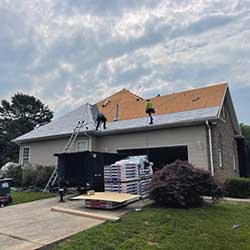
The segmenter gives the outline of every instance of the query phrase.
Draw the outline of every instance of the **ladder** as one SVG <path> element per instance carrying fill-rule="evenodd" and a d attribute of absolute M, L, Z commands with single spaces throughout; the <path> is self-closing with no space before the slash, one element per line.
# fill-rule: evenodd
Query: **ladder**
<path fill-rule="evenodd" d="M 89 123 L 84 124 L 84 121 L 78 121 L 77 125 L 76 126 L 73 130 L 73 132 L 70 137 L 67 143 L 64 148 L 63 152 L 61 153 L 65 153 L 68 152 L 75 142 L 80 131 L 82 127 L 88 125 Z M 58 167 L 56 166 L 53 171 L 44 189 L 43 188 L 43 192 L 48 192 L 50 188 L 54 186 L 58 178 Z"/>

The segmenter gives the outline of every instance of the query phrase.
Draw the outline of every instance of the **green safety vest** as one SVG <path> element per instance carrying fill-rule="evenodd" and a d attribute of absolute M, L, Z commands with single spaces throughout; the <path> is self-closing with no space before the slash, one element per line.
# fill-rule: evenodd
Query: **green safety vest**
<path fill-rule="evenodd" d="M 147 111 L 148 109 L 152 109 L 153 107 L 153 105 L 151 101 L 147 102 L 146 103 L 146 107 Z"/>

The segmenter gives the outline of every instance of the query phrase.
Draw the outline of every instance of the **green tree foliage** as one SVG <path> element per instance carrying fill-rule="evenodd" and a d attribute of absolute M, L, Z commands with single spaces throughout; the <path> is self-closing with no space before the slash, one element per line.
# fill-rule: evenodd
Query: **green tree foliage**
<path fill-rule="evenodd" d="M 20 93 L 17 93 L 12 97 L 10 102 L 6 100 L 2 100 L 0 106 L 0 167 L 5 163 L 9 161 L 18 161 L 18 147 L 14 142 L 10 142 L 15 138 L 24 134 L 38 127 L 51 121 L 53 117 L 53 112 L 49 109 L 47 105 L 43 104 L 40 100 L 32 96 Z"/>
<path fill-rule="evenodd" d="M 242 133 L 242 134 L 245 138 L 245 145 L 246 163 L 245 162 L 246 175 L 243 175 L 249 177 L 250 175 L 250 126 L 248 125 L 246 125 L 242 123 L 241 122 L 240 126 Z"/>
<path fill-rule="evenodd" d="M 242 123 L 241 122 L 240 126 L 242 133 L 246 140 L 249 145 L 250 145 L 250 126 L 248 125 L 246 125 Z"/>

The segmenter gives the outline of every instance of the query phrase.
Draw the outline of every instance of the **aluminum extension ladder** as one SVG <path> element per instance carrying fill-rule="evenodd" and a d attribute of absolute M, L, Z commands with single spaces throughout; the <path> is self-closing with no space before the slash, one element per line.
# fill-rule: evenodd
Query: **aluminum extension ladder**
<path fill-rule="evenodd" d="M 68 152 L 75 142 L 80 131 L 82 127 L 88 125 L 89 123 L 84 124 L 84 121 L 78 121 L 77 125 L 73 130 L 73 132 L 70 137 L 67 143 L 64 148 L 63 152 L 61 153 L 65 153 Z M 50 188 L 54 186 L 58 178 L 58 167 L 56 166 L 53 171 L 44 189 L 43 188 L 43 192 L 48 192 Z"/>

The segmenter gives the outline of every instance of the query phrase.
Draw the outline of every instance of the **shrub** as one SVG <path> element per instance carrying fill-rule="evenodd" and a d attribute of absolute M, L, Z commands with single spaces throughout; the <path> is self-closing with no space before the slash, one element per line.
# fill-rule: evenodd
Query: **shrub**
<path fill-rule="evenodd" d="M 222 192 L 214 180 L 209 173 L 205 171 L 198 168 L 194 168 L 191 164 L 179 160 L 157 171 L 153 176 L 151 184 L 151 198 L 159 205 L 169 207 L 185 208 L 198 207 L 202 205 L 203 201 L 202 195 L 209 195 L 216 199 L 222 197 Z"/>
<path fill-rule="evenodd" d="M 250 196 L 250 178 L 241 178 L 237 177 L 239 178 L 230 178 L 225 181 L 225 183 L 224 187 L 227 195 L 234 198 L 249 198 Z"/>
<path fill-rule="evenodd" d="M 54 168 L 53 166 L 46 166 L 32 165 L 28 164 L 23 166 L 15 164 L 8 166 L 8 168 L 4 171 L 3 176 L 4 177 L 12 178 L 13 180 L 13 186 L 18 187 L 29 187 L 31 186 L 41 188 L 45 187 L 45 186 L 51 175 Z"/>
<path fill-rule="evenodd" d="M 36 181 L 36 177 L 37 173 L 36 168 L 31 165 L 24 165 L 22 169 L 22 187 L 36 186 L 35 185 Z"/>
<path fill-rule="evenodd" d="M 4 172 L 3 177 L 12 178 L 13 180 L 13 186 L 14 186 L 18 187 L 22 185 L 22 170 L 21 165 L 13 164 L 11 165 L 9 165 L 7 169 Z"/>
<path fill-rule="evenodd" d="M 50 166 L 37 166 L 36 169 L 36 173 L 35 186 L 38 187 L 44 188 L 48 181 L 54 169 L 54 167 Z"/>
<path fill-rule="evenodd" d="M 27 165 L 23 167 L 22 181 L 22 185 L 23 187 L 27 187 L 32 186 L 41 188 L 45 187 L 46 184 L 54 168 L 55 167 L 47 166 L 41 166 L 37 165 L 35 166 Z"/>

